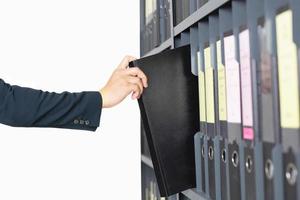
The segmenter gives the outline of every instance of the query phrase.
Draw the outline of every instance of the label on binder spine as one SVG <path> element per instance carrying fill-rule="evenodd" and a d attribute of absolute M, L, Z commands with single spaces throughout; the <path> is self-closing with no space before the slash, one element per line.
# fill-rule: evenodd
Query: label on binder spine
<path fill-rule="evenodd" d="M 227 109 L 227 118 L 228 122 L 235 123 L 241 123 L 241 113 L 240 92 L 240 82 L 239 69 L 239 65 L 235 57 L 235 39 L 233 35 L 227 37 L 225 37 L 224 40 L 225 62 L 226 82 Z"/>
<path fill-rule="evenodd" d="M 281 128 L 291 128 L 296 129 L 300 128 L 299 103 L 299 88 L 298 73 L 297 52 L 297 48 L 293 40 L 292 14 L 292 10 L 287 10 L 276 17 L 277 48 L 278 64 L 279 86 L 280 108 Z"/>
<path fill-rule="evenodd" d="M 214 106 L 214 86 L 213 73 L 213 69 L 211 63 L 211 54 L 210 49 L 208 46 L 204 51 L 205 70 L 205 82 L 206 100 L 206 109 L 207 122 L 210 123 L 215 123 L 215 118 L 214 113 L 215 115 Z"/>
<path fill-rule="evenodd" d="M 243 131 L 243 138 L 246 139 L 252 140 L 254 138 L 253 131 L 251 127 L 253 126 L 253 122 L 252 91 L 251 69 L 250 64 L 251 66 L 250 59 L 250 47 L 249 30 L 245 30 L 239 34 L 240 50 L 240 61 L 241 77 L 242 99 L 242 108 L 243 126 L 248 126 L 248 128 L 244 128 Z"/>
<path fill-rule="evenodd" d="M 206 107 L 205 98 L 206 100 L 205 93 L 205 80 L 204 73 L 201 69 L 201 67 L 200 52 L 197 52 L 198 70 L 198 75 L 199 93 L 199 106 L 200 112 L 199 110 L 200 116 L 200 122 L 206 122 Z"/>
<path fill-rule="evenodd" d="M 225 68 L 222 62 L 221 47 L 221 42 L 219 41 L 218 40 L 216 44 L 217 48 L 217 60 L 218 78 L 218 88 L 219 112 L 219 118 L 221 121 L 225 121 L 227 120 L 227 116 L 226 95 L 226 81 L 225 72 Z"/>

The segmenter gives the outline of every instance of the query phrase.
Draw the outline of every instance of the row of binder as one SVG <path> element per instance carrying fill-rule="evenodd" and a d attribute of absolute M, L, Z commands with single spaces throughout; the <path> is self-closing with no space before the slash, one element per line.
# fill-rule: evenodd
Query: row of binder
<path fill-rule="evenodd" d="M 142 50 L 143 55 L 159 45 L 170 37 L 171 30 L 170 19 L 170 0 L 145 0 L 144 24 L 142 27 L 141 34 Z"/>
<path fill-rule="evenodd" d="M 243 1 L 231 1 L 189 29 L 191 50 L 192 72 L 199 77 L 199 96 L 200 130 L 195 136 L 195 151 L 197 191 L 204 193 L 211 199 L 233 200 L 268 199 L 272 200 L 287 199 L 300 199 L 300 177 L 299 173 L 300 165 L 300 90 L 300 0 L 245 0 Z"/>

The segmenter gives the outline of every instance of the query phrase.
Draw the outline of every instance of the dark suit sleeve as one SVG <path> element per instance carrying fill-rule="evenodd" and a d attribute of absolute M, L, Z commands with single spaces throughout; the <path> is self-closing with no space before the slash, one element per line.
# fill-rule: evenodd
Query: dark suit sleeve
<path fill-rule="evenodd" d="M 95 131 L 99 125 L 102 108 L 102 98 L 99 92 L 88 92 L 74 93 L 64 92 L 59 94 L 57 93 L 53 93 L 16 86 L 11 86 L 0 79 L 0 123 L 16 127 L 46 127 L 63 128 L 84 130 Z"/>

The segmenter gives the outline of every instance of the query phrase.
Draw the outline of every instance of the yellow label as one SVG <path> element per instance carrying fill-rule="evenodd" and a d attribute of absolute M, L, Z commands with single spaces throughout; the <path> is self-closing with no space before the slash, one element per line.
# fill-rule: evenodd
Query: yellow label
<path fill-rule="evenodd" d="M 227 114 L 226 97 L 226 85 L 225 72 L 225 68 L 222 62 L 221 55 L 221 42 L 219 41 L 217 41 L 217 57 L 218 75 L 218 91 L 219 109 L 219 119 L 222 121 L 226 121 L 227 119 Z"/>
<path fill-rule="evenodd" d="M 299 99 L 298 76 L 297 51 L 297 48 L 293 40 L 292 14 L 292 10 L 288 10 L 280 14 L 276 18 L 277 46 L 278 63 L 279 83 L 280 108 L 281 126 L 283 128 L 300 128 L 299 105 Z"/>
<path fill-rule="evenodd" d="M 199 95 L 199 106 L 200 112 L 199 110 L 200 116 L 200 122 L 206 122 L 206 111 L 205 94 L 205 80 L 204 73 L 201 69 L 200 58 L 200 52 L 197 52 L 198 69 L 198 73 Z"/>
<path fill-rule="evenodd" d="M 207 120 L 208 123 L 215 123 L 214 108 L 214 88 L 213 69 L 211 63 L 211 54 L 210 49 L 209 47 L 204 50 L 205 72 L 205 86 L 206 96 Z"/>

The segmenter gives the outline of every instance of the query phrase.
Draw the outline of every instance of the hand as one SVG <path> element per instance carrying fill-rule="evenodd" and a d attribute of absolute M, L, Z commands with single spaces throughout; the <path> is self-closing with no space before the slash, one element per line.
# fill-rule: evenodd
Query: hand
<path fill-rule="evenodd" d="M 144 88 L 148 87 L 147 78 L 145 74 L 137 67 L 129 68 L 129 63 L 134 60 L 136 60 L 136 58 L 130 56 L 126 56 L 122 61 L 117 68 L 112 74 L 106 85 L 99 91 L 102 96 L 102 103 L 103 103 L 102 107 L 107 108 L 112 107 L 118 104 L 122 101 L 132 92 L 132 99 L 139 99 L 142 93 Z"/>

